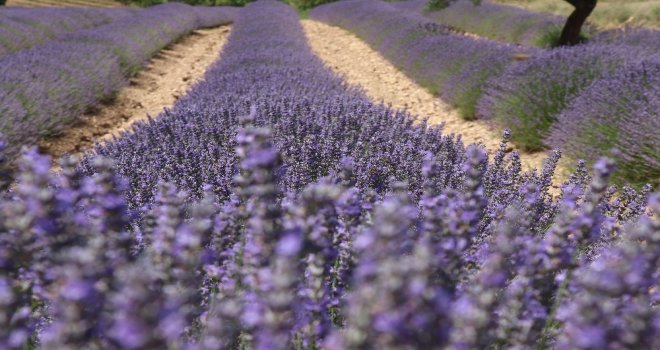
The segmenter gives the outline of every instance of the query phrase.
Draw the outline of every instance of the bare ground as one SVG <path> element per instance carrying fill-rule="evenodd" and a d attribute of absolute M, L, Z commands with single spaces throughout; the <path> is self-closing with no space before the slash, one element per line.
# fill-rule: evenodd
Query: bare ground
<path fill-rule="evenodd" d="M 409 78 L 359 38 L 343 29 L 312 20 L 303 20 L 302 24 L 313 52 L 325 62 L 328 67 L 345 78 L 349 84 L 359 85 L 372 100 L 389 104 L 396 109 L 405 109 L 414 115 L 427 119 L 430 124 L 445 124 L 444 132 L 461 134 L 465 143 L 482 143 L 491 153 L 498 149 L 502 134 L 482 121 L 467 121 L 461 118 L 457 111 Z M 524 170 L 541 167 L 547 155 L 543 152 L 529 153 L 520 151 Z"/>
<path fill-rule="evenodd" d="M 55 138 L 42 141 L 39 146 L 41 151 L 55 158 L 68 154 L 80 154 L 93 147 L 95 142 L 102 142 L 130 129 L 135 122 L 146 119 L 148 115 L 155 117 L 165 108 L 171 108 L 177 99 L 185 94 L 190 87 L 203 78 L 206 70 L 218 57 L 230 31 L 230 25 L 216 28 L 196 30 L 176 43 L 162 50 L 152 58 L 148 65 L 131 79 L 129 85 L 120 90 L 112 101 L 96 106 L 93 111 L 81 117 L 79 123 Z"/>

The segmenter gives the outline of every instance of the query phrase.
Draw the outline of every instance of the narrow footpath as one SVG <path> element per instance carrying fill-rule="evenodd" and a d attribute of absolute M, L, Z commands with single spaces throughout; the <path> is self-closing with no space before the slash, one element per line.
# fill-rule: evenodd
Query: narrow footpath
<path fill-rule="evenodd" d="M 39 146 L 40 150 L 54 158 L 58 158 L 66 154 L 80 154 L 92 148 L 95 142 L 102 142 L 130 129 L 135 122 L 147 119 L 147 115 L 155 117 L 165 108 L 171 108 L 179 97 L 183 96 L 191 86 L 202 79 L 208 67 L 218 59 L 230 31 L 230 26 L 222 26 L 216 28 L 195 30 L 191 34 L 162 50 L 153 57 L 147 66 L 130 79 L 129 84 L 118 92 L 116 97 L 109 102 L 100 104 L 87 114 L 81 117 L 78 124 L 66 130 L 63 134 L 51 139 L 43 140 Z"/>
<path fill-rule="evenodd" d="M 462 119 L 457 111 L 408 77 L 363 41 L 353 34 L 343 29 L 312 20 L 302 20 L 302 24 L 313 52 L 324 61 L 329 68 L 343 77 L 349 84 L 361 86 L 367 95 L 375 102 L 382 102 L 398 109 L 405 109 L 414 115 L 428 119 L 430 124 L 445 124 L 445 133 L 461 134 L 465 144 L 482 143 L 490 153 L 497 149 L 502 138 L 500 132 L 493 129 L 483 121 L 467 121 Z M 543 152 L 529 153 L 520 151 L 524 170 L 535 168 L 540 169 L 547 155 Z M 561 169 L 557 173 L 564 173 Z"/>

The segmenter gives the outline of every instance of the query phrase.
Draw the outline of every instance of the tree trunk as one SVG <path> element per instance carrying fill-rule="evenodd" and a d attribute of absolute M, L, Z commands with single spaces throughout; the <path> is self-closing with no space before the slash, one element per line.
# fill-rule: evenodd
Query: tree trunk
<path fill-rule="evenodd" d="M 575 7 L 575 9 L 568 18 L 561 34 L 558 44 L 559 46 L 574 45 L 579 43 L 581 30 L 587 18 L 592 12 L 596 6 L 598 0 L 565 0 Z"/>

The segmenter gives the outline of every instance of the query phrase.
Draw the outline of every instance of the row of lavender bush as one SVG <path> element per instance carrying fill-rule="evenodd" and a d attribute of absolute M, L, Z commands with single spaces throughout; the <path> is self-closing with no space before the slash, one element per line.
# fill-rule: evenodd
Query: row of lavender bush
<path fill-rule="evenodd" d="M 655 131 L 660 124 L 660 86 L 658 86 L 660 57 L 656 46 L 650 44 L 660 42 L 660 31 L 636 30 L 623 33 L 622 40 L 595 40 L 588 44 L 539 52 L 528 60 L 509 65 L 502 74 L 489 80 L 484 88 L 485 93 L 476 107 L 479 118 L 488 119 L 503 128 L 508 127 L 512 128 L 512 140 L 523 148 L 533 151 L 554 147 L 562 149 L 573 159 L 586 159 L 593 162 L 602 154 L 608 154 L 612 148 L 620 151 L 612 154 L 621 166 L 621 170 L 615 176 L 615 181 L 620 183 L 627 182 L 639 185 L 650 182 L 656 186 L 660 185 L 660 135 Z"/>
<path fill-rule="evenodd" d="M 486 118 L 492 117 L 500 121 L 500 125 L 512 125 L 515 142 L 528 149 L 535 150 L 550 146 L 563 149 L 571 158 L 595 161 L 599 155 L 607 153 L 613 148 L 621 151 L 613 155 L 622 166 L 614 178 L 618 182 L 631 182 L 637 184 L 652 183 L 656 186 L 660 185 L 660 138 L 655 131 L 660 121 L 660 107 L 658 103 L 657 66 L 660 56 L 654 55 L 660 51 L 660 31 L 642 28 L 624 28 L 603 31 L 598 33 L 591 29 L 590 47 L 577 48 L 551 53 L 536 58 L 528 65 L 520 64 L 508 70 L 506 74 L 495 80 L 487 90 L 495 96 L 494 101 L 489 98 L 484 99 L 480 115 Z M 485 3 L 475 7 L 470 0 L 452 4 L 446 10 L 427 12 L 426 17 L 479 35 L 523 44 L 550 43 L 561 20 L 508 6 Z M 413 0 L 391 4 L 410 11 L 424 12 L 424 1 Z M 612 74 L 625 62 L 638 60 L 620 71 Z M 513 32 L 520 32 L 527 40 L 516 40 Z M 610 45 L 621 46 L 617 50 Z"/>
<path fill-rule="evenodd" d="M 389 4 L 378 0 L 348 0 L 317 7 L 310 12 L 310 18 L 348 29 L 360 37 L 413 79 L 433 92 L 438 93 L 457 108 L 465 119 L 476 119 L 476 105 L 483 92 L 483 86 L 489 78 L 500 75 L 505 67 L 513 61 L 515 55 L 530 55 L 536 53 L 535 49 L 517 47 L 489 40 L 465 36 L 455 32 L 452 28 L 440 25 L 413 13 L 402 12 Z"/>
<path fill-rule="evenodd" d="M 620 173 L 625 180 L 635 183 L 651 182 L 657 188 L 660 184 L 660 135 L 654 131 L 660 129 L 660 50 L 660 31 L 646 28 L 620 28 L 599 33 L 592 38 L 592 43 L 614 43 L 631 48 L 631 55 L 640 50 L 656 54 L 628 66 L 614 75 L 596 82 L 576 98 L 567 109 L 560 114 L 551 134 L 547 138 L 548 144 L 554 147 L 565 146 L 572 158 L 593 159 L 593 154 L 602 154 L 612 148 L 619 150 L 614 156 L 621 165 Z"/>
<path fill-rule="evenodd" d="M 0 56 L 47 42 L 70 32 L 106 24 L 118 19 L 135 14 L 137 10 L 128 8 L 108 9 L 76 8 L 41 8 L 37 9 L 14 7 L 3 7 L 0 11 Z"/>
<path fill-rule="evenodd" d="M 324 67 L 307 46 L 295 11 L 280 2 L 266 1 L 252 4 L 240 11 L 220 62 L 171 110 L 98 150 L 98 155 L 87 157 L 77 172 L 73 159 L 63 160 L 60 175 L 49 173 L 50 161 L 31 150 L 22 158 L 15 188 L 0 200 L 0 344 L 20 350 L 26 342 L 45 349 L 105 348 L 140 349 L 467 349 L 493 347 L 580 349 L 614 348 L 623 349 L 655 348 L 660 345 L 657 265 L 660 254 L 660 195 L 607 187 L 614 166 L 608 159 L 598 162 L 591 177 L 581 164 L 554 199 L 548 192 L 559 154 L 554 154 L 540 171 L 521 173 L 518 153 L 506 154 L 506 141 L 490 160 L 479 146 L 464 146 L 454 135 L 442 136 L 439 129 L 414 123 L 410 115 L 373 104 Z"/>
<path fill-rule="evenodd" d="M 617 182 L 630 182 L 634 184 L 643 184 L 648 181 L 657 188 L 660 184 L 660 108 L 660 58 L 632 64 L 609 77 L 597 81 L 583 92 L 563 111 L 559 114 L 546 141 L 550 145 L 563 148 L 571 158 L 593 160 L 597 154 L 605 154 L 612 149 L 618 150 L 612 156 L 620 165 L 620 169 L 617 173 Z"/>
<path fill-rule="evenodd" d="M 602 31 L 596 34 L 591 38 L 590 42 L 595 43 L 607 44 L 610 43 L 622 44 L 628 46 L 640 48 L 652 52 L 660 52 L 660 32 L 656 29 L 637 27 L 622 27 L 624 28 L 619 28 Z"/>
<path fill-rule="evenodd" d="M 453 2 L 446 8 L 435 11 L 427 11 L 428 0 L 407 0 L 393 3 L 392 5 L 399 8 L 422 13 L 427 17 L 440 23 L 452 26 L 483 37 L 518 44 L 540 47 L 546 47 L 553 44 L 553 40 L 558 38 L 565 20 L 557 16 L 532 12 L 513 6 L 498 4 L 483 0 L 479 5 L 475 5 L 472 0 L 461 0 Z"/>
<path fill-rule="evenodd" d="M 484 95 L 480 100 L 477 107 L 479 117 L 491 120 L 502 127 L 512 126 L 513 140 L 527 150 L 536 151 L 544 149 L 547 145 L 544 139 L 552 127 L 560 113 L 588 87 L 596 81 L 614 73 L 627 63 L 635 60 L 639 57 L 625 46 L 607 45 L 582 45 L 574 47 L 565 47 L 539 52 L 528 60 L 511 65 L 499 76 L 487 82 Z"/>
<path fill-rule="evenodd" d="M 654 128 L 638 128 L 628 122 L 631 118 L 640 118 L 640 123 L 652 127 L 659 122 L 655 85 L 647 81 L 656 73 L 642 67 L 649 67 L 659 60 L 656 48 L 660 32 L 648 30 L 633 30 L 604 33 L 591 43 L 574 47 L 543 50 L 509 46 L 481 39 L 454 34 L 447 30 L 436 30 L 430 34 L 428 21 L 408 13 L 402 13 L 383 1 L 355 0 L 321 6 L 311 12 L 311 17 L 350 30 L 362 38 L 412 78 L 457 107 L 466 119 L 484 118 L 503 128 L 510 128 L 513 142 L 527 150 L 536 151 L 550 146 L 563 149 L 575 160 L 583 157 L 592 162 L 613 147 L 622 149 L 616 156 L 623 169 L 616 176 L 616 182 L 630 182 L 642 185 L 646 182 L 658 183 L 660 169 L 657 149 L 660 141 Z M 625 114 L 610 114 L 608 128 L 595 137 L 586 137 L 584 128 L 599 125 L 600 111 L 610 109 L 610 105 L 620 105 Z M 597 92 L 586 92 L 591 85 L 605 84 L 618 78 L 619 84 L 629 83 L 630 95 L 638 98 L 627 98 L 611 89 L 605 96 L 602 88 Z M 646 78 L 628 79 L 624 77 L 641 70 Z M 582 128 L 575 125 L 576 114 L 581 114 Z M 584 113 L 585 107 L 598 104 L 589 115 Z M 514 56 L 521 57 L 522 61 L 513 60 Z"/>
<path fill-rule="evenodd" d="M 229 23 L 236 17 L 240 9 L 239 7 L 223 6 L 195 6 L 192 8 L 196 11 L 198 27 L 203 28 L 209 28 Z"/>
<path fill-rule="evenodd" d="M 198 9 L 184 4 L 167 4 L 141 10 L 134 15 L 121 18 L 111 23 L 94 28 L 69 33 L 57 40 L 0 57 L 0 131 L 9 143 L 8 156 L 13 157 L 23 144 L 33 144 L 41 137 L 56 134 L 76 121 L 85 110 L 103 99 L 111 97 L 112 93 L 124 84 L 126 77 L 132 75 L 156 52 L 173 41 L 201 25 L 214 26 L 232 21 L 234 8 L 208 8 Z M 197 12 L 204 13 L 201 18 Z"/>

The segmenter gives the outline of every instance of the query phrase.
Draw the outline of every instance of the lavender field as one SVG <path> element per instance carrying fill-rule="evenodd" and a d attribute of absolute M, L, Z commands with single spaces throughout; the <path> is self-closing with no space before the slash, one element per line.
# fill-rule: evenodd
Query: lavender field
<path fill-rule="evenodd" d="M 524 150 L 537 151 L 551 148 L 560 149 L 575 161 L 584 158 L 593 164 L 601 155 L 610 154 L 629 174 L 616 173 L 614 179 L 618 184 L 633 183 L 639 187 L 648 182 L 656 186 L 660 183 L 660 132 L 660 123 L 657 86 L 644 78 L 624 88 L 637 98 L 629 98 L 612 91 L 604 104 L 593 100 L 590 86 L 604 84 L 627 71 L 637 71 L 660 60 L 660 31 L 642 29 L 612 30 L 600 33 L 586 44 L 550 49 L 541 49 L 478 38 L 463 29 L 430 19 L 408 8 L 375 0 L 348 0 L 316 7 L 311 13 L 312 18 L 347 29 L 365 41 L 413 79 L 456 107 L 465 119 L 484 119 L 501 130 L 510 129 L 512 141 Z M 582 129 L 575 127 L 574 113 L 580 113 L 580 124 L 595 130 L 605 116 L 596 112 L 571 112 L 582 105 L 597 109 L 607 104 L 628 112 L 611 115 L 606 127 L 592 136 L 580 134 Z M 635 125 L 627 125 L 627 114 L 635 114 Z M 611 154 L 612 147 L 620 151 Z M 489 28 L 497 33 L 499 28 Z"/>
<path fill-rule="evenodd" d="M 660 349 L 660 192 L 660 55 L 656 30 L 622 29 L 598 33 L 589 43 L 551 50 L 484 38 L 416 11 L 415 4 L 362 0 L 347 0 L 313 7 L 308 17 L 352 32 L 410 78 L 456 109 L 466 121 L 488 123 L 502 138 L 498 149 L 463 142 L 462 135 L 443 132 L 443 126 L 373 99 L 347 76 L 339 75 L 312 50 L 296 9 L 280 1 L 260 0 L 239 8 L 163 4 L 147 8 L 94 9 L 123 14 L 103 23 L 54 30 L 0 59 L 0 349 L 257 349 L 261 350 L 366 349 Z M 54 160 L 31 145 L 72 125 L 86 108 L 104 108 L 98 103 L 123 87 L 160 49 L 197 28 L 230 24 L 229 36 L 218 57 L 198 82 L 170 107 L 79 156 L 73 155 Z M 543 167 L 523 172 L 522 160 L 532 149 L 548 152 Z M 557 180 L 562 155 L 572 164 L 564 182 Z M 22 9 L 26 19 L 54 10 Z M 80 10 L 60 9 L 63 22 Z"/>
<path fill-rule="evenodd" d="M 130 16 L 135 10 L 126 8 L 110 9 L 94 9 L 82 8 L 66 9 L 54 8 L 32 9 L 18 7 L 4 9 L 0 15 L 0 56 L 19 50 L 24 49 L 56 39 L 68 33 L 78 30 L 95 27 L 109 23 L 120 18 Z"/>
<path fill-rule="evenodd" d="M 214 26 L 231 22 L 234 14 L 233 9 L 212 8 L 198 9 L 182 4 L 165 4 L 138 11 L 125 9 L 84 10 L 125 14 L 106 24 L 87 29 L 73 30 L 45 43 L 4 55 L 0 57 L 0 132 L 8 143 L 6 152 L 9 157 L 14 158 L 22 146 L 36 143 L 39 137 L 54 135 L 75 122 L 84 111 L 103 100 L 109 98 L 155 53 L 163 47 L 196 28 Z M 21 14 L 27 22 L 30 16 L 37 18 L 44 17 L 55 21 L 51 11 L 72 17 L 80 16 L 78 9 L 43 9 L 10 8 L 1 14 L 10 17 L 15 13 Z M 15 36 L 3 37 L 10 42 L 23 42 Z M 40 22 L 39 27 L 64 25 L 47 22 Z M 37 35 L 23 32 L 33 38 Z"/>

